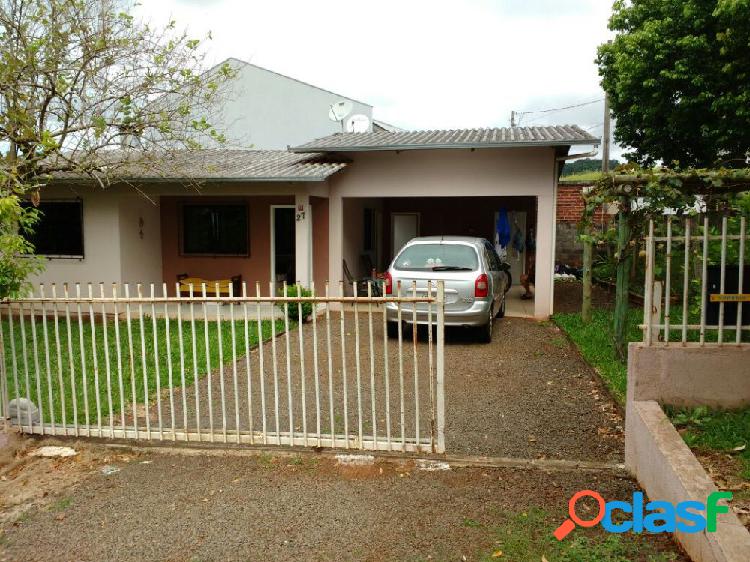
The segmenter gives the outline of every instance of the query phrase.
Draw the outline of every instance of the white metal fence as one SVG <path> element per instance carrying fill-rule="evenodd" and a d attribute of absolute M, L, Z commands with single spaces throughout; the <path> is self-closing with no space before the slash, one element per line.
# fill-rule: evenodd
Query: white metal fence
<path fill-rule="evenodd" d="M 657 223 L 651 220 L 646 241 L 646 256 L 643 329 L 644 341 L 650 345 L 657 342 L 668 345 L 686 345 L 693 342 L 703 345 L 740 345 L 749 341 L 750 329 L 750 260 L 746 259 L 748 234 L 746 217 L 684 218 L 669 216 Z"/>
<path fill-rule="evenodd" d="M 443 283 L 435 282 L 425 294 L 413 287 L 397 288 L 393 296 L 358 296 L 330 296 L 327 283 L 323 295 L 291 296 L 286 284 L 277 296 L 271 285 L 264 297 L 258 284 L 252 296 L 244 283 L 241 295 L 207 296 L 205 285 L 189 296 L 169 295 L 166 287 L 112 286 L 63 287 L 62 295 L 52 286 L 41 286 L 33 295 L 0 303 L 0 380 L 4 418 L 25 432 L 46 435 L 346 448 L 377 450 L 445 452 Z M 408 342 L 402 324 L 389 338 L 385 303 L 394 303 L 399 318 L 417 320 L 417 309 L 427 312 L 429 329 L 413 331 Z M 274 316 L 272 307 L 284 311 Z"/>

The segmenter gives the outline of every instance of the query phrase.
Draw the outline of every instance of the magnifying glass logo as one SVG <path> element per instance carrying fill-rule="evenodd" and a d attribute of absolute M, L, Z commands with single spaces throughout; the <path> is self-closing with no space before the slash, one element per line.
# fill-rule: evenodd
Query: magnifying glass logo
<path fill-rule="evenodd" d="M 573 495 L 569 501 L 568 510 L 569 517 L 552 533 L 559 542 L 563 539 L 578 526 L 587 528 L 592 527 L 600 523 L 605 514 L 606 505 L 602 496 L 597 492 L 590 490 L 582 490 Z M 599 505 L 599 511 L 595 518 L 591 520 L 583 520 L 579 518 L 575 510 L 577 501 L 584 497 L 590 497 L 596 500 Z"/>

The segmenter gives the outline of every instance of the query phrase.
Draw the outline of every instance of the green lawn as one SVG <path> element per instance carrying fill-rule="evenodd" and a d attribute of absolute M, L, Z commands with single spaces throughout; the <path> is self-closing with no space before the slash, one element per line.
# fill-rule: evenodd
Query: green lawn
<path fill-rule="evenodd" d="M 665 408 L 676 427 L 680 428 L 685 442 L 692 448 L 734 453 L 741 460 L 741 477 L 750 480 L 750 409 L 727 411 L 714 411 L 703 407 L 694 409 Z M 584 324 L 579 313 L 559 314 L 554 315 L 554 320 L 576 345 L 586 360 L 599 374 L 608 388 L 621 405 L 625 403 L 627 379 L 627 364 L 619 360 L 614 350 L 612 330 L 612 310 L 593 309 L 591 324 Z M 642 320 L 642 309 L 632 308 L 628 317 L 628 340 L 632 342 L 642 341 L 642 333 L 638 326 Z M 698 341 L 699 333 L 692 330 L 688 335 L 688 341 Z M 735 331 L 725 330 L 725 340 L 734 341 Z M 707 332 L 706 341 L 717 341 L 717 332 Z M 681 308 L 674 308 L 674 318 L 680 318 Z M 670 338 L 679 339 L 679 333 L 673 332 Z M 689 322 L 698 322 L 698 318 L 690 318 Z M 734 449 L 745 446 L 743 450 Z"/>
<path fill-rule="evenodd" d="M 690 409 L 682 409 L 667 407 L 666 411 L 675 426 L 680 429 L 683 438 L 688 446 L 694 449 L 703 449 L 736 455 L 741 466 L 739 475 L 744 479 L 750 481 L 750 408 L 738 410 L 711 410 L 705 407 L 701 407 Z"/>
<path fill-rule="evenodd" d="M 146 317 L 141 321 L 132 319 L 130 333 L 126 321 L 96 321 L 93 332 L 89 319 L 82 319 L 82 331 L 77 319 L 71 319 L 70 331 L 63 315 L 59 318 L 57 332 L 52 317 L 46 321 L 50 353 L 45 353 L 43 322 L 38 316 L 33 326 L 27 315 L 22 328 L 18 319 L 2 321 L 9 399 L 28 396 L 42 409 L 45 422 L 52 422 L 52 414 L 59 425 L 63 414 L 68 425 L 76 418 L 79 424 L 96 424 L 101 417 L 102 424 L 109 425 L 109 405 L 111 401 L 115 424 L 119 423 L 121 406 L 125 404 L 125 415 L 132 413 L 133 392 L 142 406 L 147 395 L 150 404 L 157 398 L 157 388 L 168 389 L 170 370 L 174 387 L 188 386 L 207 373 L 205 334 L 206 327 L 202 320 L 195 320 L 195 357 L 193 353 L 193 340 L 191 322 L 182 320 L 182 354 L 177 320 L 169 320 L 169 352 L 167 352 L 166 320 Z M 217 322 L 208 321 L 209 363 L 212 370 L 219 366 L 219 338 L 222 344 L 222 360 L 226 363 L 232 360 L 232 322 L 221 321 L 221 339 Z M 259 335 L 257 320 L 249 322 L 246 340 L 244 320 L 234 322 L 237 358 L 244 356 L 246 350 L 257 344 Z M 261 328 L 263 340 L 270 338 L 273 327 L 271 321 L 262 321 Z M 121 354 L 120 362 L 123 384 L 121 389 L 119 383 L 116 338 L 118 330 Z M 276 320 L 276 334 L 284 330 L 284 321 Z M 75 413 L 72 397 L 74 385 L 77 404 Z M 96 399 L 98 393 L 101 413 L 97 413 Z M 14 375 L 13 362 L 15 356 L 17 379 Z M 50 378 L 53 398 L 50 407 Z M 154 348 L 154 334 L 157 340 L 157 354 Z M 55 341 L 61 342 L 57 355 Z M 24 356 L 22 344 L 24 340 L 27 348 Z M 84 410 L 87 402 L 89 411 L 88 418 Z M 36 333 L 36 349 L 33 342 L 34 329 Z M 146 344 L 141 347 L 141 333 Z M 129 343 L 132 335 L 132 357 Z M 14 341 L 11 346 L 11 327 Z M 105 347 L 105 328 L 108 342 Z M 86 377 L 82 374 L 85 363 Z M 63 392 L 59 392 L 61 380 Z"/>
<path fill-rule="evenodd" d="M 525 513 L 504 515 L 499 526 L 491 530 L 494 536 L 495 547 L 480 558 L 483 562 L 493 562 L 499 560 L 536 562 L 543 560 L 558 562 L 629 562 L 633 561 L 664 562 L 676 559 L 676 553 L 668 551 L 659 551 L 649 536 L 629 534 L 624 536 L 608 534 L 598 527 L 594 529 L 576 529 L 573 534 L 562 541 L 557 541 L 550 531 L 558 522 L 541 509 L 531 508 Z M 464 520 L 464 525 L 471 527 L 483 527 L 480 523 L 470 520 Z"/>
<path fill-rule="evenodd" d="M 613 346 L 612 311 L 603 309 L 593 309 L 592 314 L 592 320 L 588 325 L 582 322 L 580 313 L 556 314 L 553 318 L 557 325 L 564 330 L 579 349 L 586 361 L 597 371 L 612 394 L 621 404 L 625 403 L 627 377 L 627 366 L 618 357 Z M 628 341 L 642 341 L 642 334 L 639 325 L 642 319 L 642 310 L 633 308 L 628 316 Z"/>

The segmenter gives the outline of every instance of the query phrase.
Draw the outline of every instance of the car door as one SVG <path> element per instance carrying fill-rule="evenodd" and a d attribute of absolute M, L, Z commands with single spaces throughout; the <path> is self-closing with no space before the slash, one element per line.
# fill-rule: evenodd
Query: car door
<path fill-rule="evenodd" d="M 505 278 L 500 269 L 500 261 L 492 245 L 486 239 L 484 242 L 484 249 L 488 270 L 488 276 L 491 277 L 491 283 L 493 303 L 493 310 L 498 311 L 501 304 L 501 300 L 504 292 L 504 282 Z"/>

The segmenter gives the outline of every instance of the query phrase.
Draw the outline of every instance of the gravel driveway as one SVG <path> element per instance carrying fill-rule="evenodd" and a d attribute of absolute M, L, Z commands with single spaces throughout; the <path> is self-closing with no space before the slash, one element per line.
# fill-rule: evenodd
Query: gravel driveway
<path fill-rule="evenodd" d="M 98 470 L 78 487 L 5 529 L 0 546 L 0 560 L 37 561 L 165 560 L 178 561 L 239 560 L 340 560 L 344 561 L 489 560 L 493 550 L 508 549 L 502 540 L 528 540 L 523 556 L 501 559 L 540 561 L 542 553 L 554 560 L 545 544 L 556 525 L 565 518 L 567 499 L 577 490 L 594 487 L 608 498 L 626 499 L 636 484 L 611 472 L 546 472 L 535 469 L 458 469 L 445 472 L 428 472 L 384 462 L 371 466 L 342 467 L 321 456 L 269 457 L 167 456 L 153 453 L 115 462 L 120 471 L 107 477 Z M 621 540 L 634 543 L 629 560 L 650 560 L 648 553 L 675 550 L 668 536 L 628 535 Z M 532 509 L 544 511 L 543 520 L 536 528 L 526 528 L 516 520 Z M 601 529 L 574 533 L 604 539 Z M 76 463 L 75 457 L 57 463 Z"/>
<path fill-rule="evenodd" d="M 351 312 L 345 314 L 345 355 L 342 360 L 340 313 L 332 313 L 329 365 L 328 334 L 322 315 L 317 322 L 318 349 L 316 378 L 312 323 L 303 324 L 304 375 L 300 363 L 299 329 L 291 329 L 287 353 L 287 333 L 276 338 L 276 370 L 274 373 L 272 344 L 265 342 L 263 350 L 264 367 L 261 375 L 259 349 L 236 362 L 236 386 L 239 399 L 235 405 L 235 377 L 231 361 L 223 367 L 224 417 L 222 413 L 222 373 L 218 369 L 196 386 L 174 395 L 174 416 L 177 427 L 196 428 L 196 398 L 200 411 L 200 426 L 205 429 L 210 426 L 208 393 L 210 384 L 212 417 L 218 440 L 223 440 L 223 425 L 226 418 L 227 441 L 232 442 L 234 428 L 261 430 L 264 424 L 269 435 L 274 435 L 278 424 L 279 432 L 289 431 L 291 410 L 294 431 L 332 431 L 342 434 L 347 424 L 350 435 L 371 435 L 374 427 L 383 441 L 387 436 L 389 415 L 391 440 L 414 438 L 418 426 L 421 437 L 429 437 L 434 383 L 431 378 L 426 334 L 420 330 L 415 361 L 410 339 L 404 340 L 403 365 L 399 365 L 397 340 L 384 340 L 381 312 L 374 307 L 372 332 L 373 363 L 370 359 L 368 315 L 360 313 L 359 376 L 357 370 L 355 339 L 357 327 Z M 446 330 L 445 363 L 447 452 L 457 454 L 606 461 L 622 461 L 622 419 L 594 373 L 555 325 L 525 319 L 507 318 L 496 321 L 492 344 L 475 344 L 473 333 L 463 329 Z M 168 395 L 162 398 L 162 416 L 166 425 L 171 425 L 172 412 Z M 384 361 L 384 341 L 387 341 L 388 362 Z M 253 412 L 248 409 L 248 394 L 252 397 Z M 150 413 L 152 421 L 158 417 L 155 406 Z M 265 420 L 260 407 L 264 400 L 266 409 Z M 357 375 L 361 381 L 361 392 L 357 393 Z M 346 360 L 346 381 L 341 365 Z M 316 384 L 321 391 L 316 402 Z M 417 398 L 420 418 L 417 425 Z"/>

